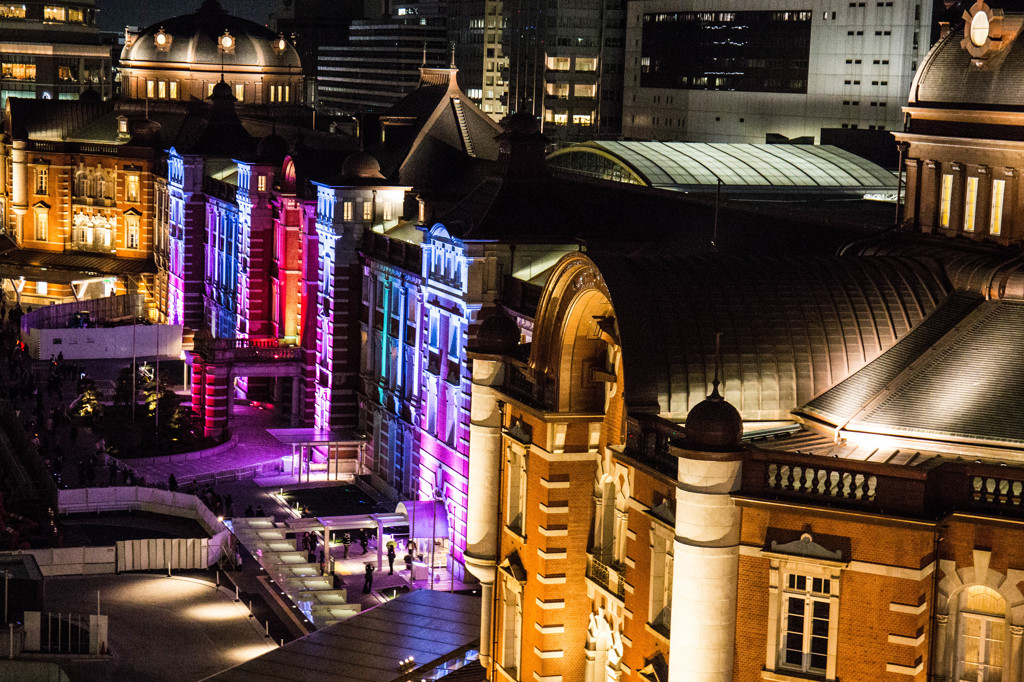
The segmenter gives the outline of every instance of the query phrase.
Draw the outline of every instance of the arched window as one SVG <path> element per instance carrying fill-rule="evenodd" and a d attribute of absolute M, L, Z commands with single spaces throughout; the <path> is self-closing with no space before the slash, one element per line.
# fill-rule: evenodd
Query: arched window
<path fill-rule="evenodd" d="M 998 592 L 986 586 L 972 585 L 963 592 L 961 598 L 957 657 L 958 663 L 958 673 L 956 679 L 962 682 L 1000 682 L 1003 678 L 1003 671 L 1006 654 L 1006 601 Z"/>
<path fill-rule="evenodd" d="M 80 170 L 75 175 L 74 195 L 80 197 L 86 196 L 87 190 L 87 174 L 84 170 Z"/>

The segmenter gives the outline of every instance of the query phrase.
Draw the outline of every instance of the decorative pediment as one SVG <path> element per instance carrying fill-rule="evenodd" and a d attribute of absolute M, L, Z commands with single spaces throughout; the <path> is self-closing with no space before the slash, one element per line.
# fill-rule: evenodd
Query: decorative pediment
<path fill-rule="evenodd" d="M 667 500 L 663 500 L 662 502 L 651 509 L 649 514 L 674 527 L 675 523 L 675 517 L 673 508 L 668 504 Z"/>
<path fill-rule="evenodd" d="M 518 551 L 514 551 L 502 561 L 499 567 L 506 574 L 519 583 L 524 585 L 527 579 L 527 572 L 520 559 Z"/>
<path fill-rule="evenodd" d="M 140 216 L 143 214 L 137 209 L 133 207 L 124 211 L 122 215 L 129 216 Z"/>
<path fill-rule="evenodd" d="M 798 540 L 785 543 L 781 543 L 776 540 L 772 540 L 769 546 L 772 553 L 829 561 L 840 562 L 846 561 L 841 549 L 831 550 L 815 542 L 812 535 L 808 532 L 804 532 Z"/>
<path fill-rule="evenodd" d="M 38 210 L 45 211 L 50 209 L 50 205 L 43 201 L 39 201 L 32 205 L 32 209 Z"/>
<path fill-rule="evenodd" d="M 519 418 L 514 418 L 510 426 L 505 431 L 505 435 L 524 445 L 528 445 L 532 443 L 532 429 Z"/>

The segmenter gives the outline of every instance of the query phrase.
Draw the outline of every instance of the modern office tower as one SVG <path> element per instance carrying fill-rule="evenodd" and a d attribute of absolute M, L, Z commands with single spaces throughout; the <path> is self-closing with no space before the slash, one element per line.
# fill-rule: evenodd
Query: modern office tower
<path fill-rule="evenodd" d="M 451 62 L 444 20 L 439 17 L 410 17 L 404 16 L 387 19 L 355 21 L 350 25 L 348 39 L 342 45 L 321 45 L 318 55 L 318 107 L 333 112 L 346 114 L 382 113 L 419 85 L 421 66 L 441 67 Z"/>
<path fill-rule="evenodd" d="M 25 2 L 0 4 L 0 107 L 10 96 L 47 99 L 78 99 L 80 94 L 92 88 L 102 100 L 112 96 L 111 58 L 109 45 L 104 44 L 96 24 L 95 0 L 79 0 L 75 2 Z"/>
<path fill-rule="evenodd" d="M 799 138 L 820 142 L 821 129 L 896 130 L 902 128 L 902 111 L 916 68 L 926 54 L 933 38 L 933 3 L 929 0 L 880 0 L 835 3 L 819 0 L 801 5 L 777 0 L 639 0 L 630 4 L 626 37 L 623 133 L 628 138 L 717 142 L 760 142 Z"/>
<path fill-rule="evenodd" d="M 507 62 L 502 49 L 504 14 L 502 0 L 452 0 L 448 5 L 448 20 L 449 40 L 454 44 L 456 65 L 459 69 L 460 85 L 470 98 L 486 113 L 496 120 L 500 120 L 507 112 L 507 89 L 504 72 Z"/>
<path fill-rule="evenodd" d="M 509 111 L 524 111 L 540 118 L 544 132 L 556 143 L 618 136 L 621 129 L 620 97 L 625 21 L 625 3 L 618 0 L 596 3 L 562 1 L 546 4 L 533 0 L 510 0 L 504 3 L 504 55 L 508 58 L 503 78 L 507 83 L 507 104 Z"/>

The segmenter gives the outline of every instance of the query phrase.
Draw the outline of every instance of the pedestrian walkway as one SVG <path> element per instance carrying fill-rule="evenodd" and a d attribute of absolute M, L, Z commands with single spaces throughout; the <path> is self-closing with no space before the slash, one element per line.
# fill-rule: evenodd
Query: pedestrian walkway
<path fill-rule="evenodd" d="M 228 450 L 197 459 L 173 462 L 169 455 L 155 462 L 133 464 L 131 460 L 125 460 L 125 464 L 132 467 L 137 476 L 141 476 L 151 482 L 166 481 L 172 472 L 180 484 L 218 474 L 251 469 L 278 463 L 292 454 L 291 446 L 279 443 L 266 429 L 279 427 L 288 420 L 271 411 L 236 403 L 229 424 L 230 430 L 237 440 L 236 444 Z"/>

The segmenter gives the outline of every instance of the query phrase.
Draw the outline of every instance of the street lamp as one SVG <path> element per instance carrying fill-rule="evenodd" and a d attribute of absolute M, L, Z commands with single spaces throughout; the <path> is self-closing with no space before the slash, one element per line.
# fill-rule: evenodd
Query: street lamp
<path fill-rule="evenodd" d="M 13 576 L 9 571 L 3 570 L 4 580 L 4 618 L 3 622 L 6 624 L 8 621 L 8 614 L 9 610 L 8 605 L 8 593 L 9 595 L 8 587 L 9 579 Z"/>

